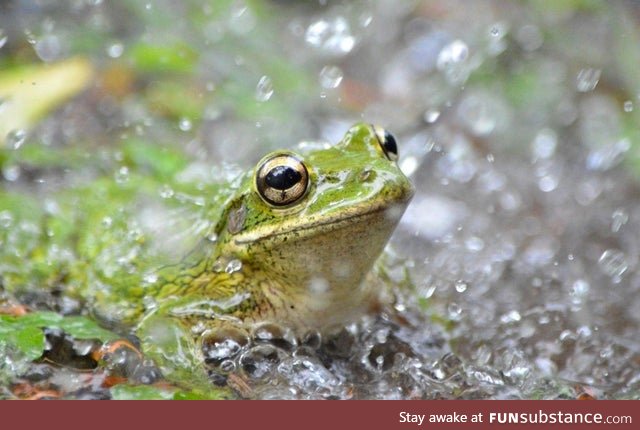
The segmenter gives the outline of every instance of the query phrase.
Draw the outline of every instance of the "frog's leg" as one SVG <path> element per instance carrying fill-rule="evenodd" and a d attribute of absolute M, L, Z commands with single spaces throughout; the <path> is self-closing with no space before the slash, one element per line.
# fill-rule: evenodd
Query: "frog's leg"
<path fill-rule="evenodd" d="M 231 390 L 214 386 L 210 380 L 207 372 L 201 346 L 195 341 L 193 333 L 177 318 L 157 313 L 145 317 L 137 329 L 137 334 L 141 342 L 143 351 L 146 357 L 152 359 L 159 368 L 165 378 L 180 387 L 197 393 L 209 398 L 229 398 L 234 397 Z"/>

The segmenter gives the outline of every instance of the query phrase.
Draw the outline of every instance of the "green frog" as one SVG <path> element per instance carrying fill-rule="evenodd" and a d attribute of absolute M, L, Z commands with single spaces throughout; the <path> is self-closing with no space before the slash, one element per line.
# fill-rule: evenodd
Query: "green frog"
<path fill-rule="evenodd" d="M 290 328 L 298 337 L 310 330 L 322 331 L 351 322 L 380 302 L 380 284 L 366 279 L 413 195 L 413 187 L 397 165 L 398 153 L 395 138 L 384 129 L 367 124 L 356 124 L 337 145 L 313 145 L 299 152 L 277 151 L 264 156 L 252 170 L 224 184 L 195 180 L 183 171 L 170 185 L 123 167 L 110 176 L 72 179 L 77 184 L 27 203 L 6 192 L 0 199 L 0 215 L 12 220 L 12 227 L 0 230 L 0 279 L 5 289 L 19 296 L 38 287 L 58 292 L 77 302 L 103 325 L 121 332 L 133 330 L 140 339 L 145 353 L 154 359 L 170 379 L 201 378 L 206 345 L 249 332 L 258 324 L 271 321 Z"/>

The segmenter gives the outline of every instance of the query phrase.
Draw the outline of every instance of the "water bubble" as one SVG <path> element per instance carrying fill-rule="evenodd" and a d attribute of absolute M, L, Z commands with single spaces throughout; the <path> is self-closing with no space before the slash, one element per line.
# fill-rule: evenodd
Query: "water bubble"
<path fill-rule="evenodd" d="M 150 273 L 146 273 L 143 277 L 143 281 L 148 284 L 155 284 L 159 278 L 157 273 L 155 272 L 148 272 Z"/>
<path fill-rule="evenodd" d="M 493 132 L 497 125 L 499 112 L 495 100 L 491 99 L 488 94 L 481 93 L 467 95 L 460 103 L 457 112 L 467 128 L 476 136 L 485 136 Z"/>
<path fill-rule="evenodd" d="M 116 183 L 122 184 L 127 182 L 129 179 L 129 169 L 127 166 L 123 166 L 118 169 L 114 176 Z"/>
<path fill-rule="evenodd" d="M 2 174 L 6 181 L 12 182 L 17 181 L 21 174 L 21 169 L 19 165 L 12 165 L 11 164 L 3 166 L 2 170 Z"/>
<path fill-rule="evenodd" d="M 245 374 L 254 380 L 258 380 L 266 378 L 274 371 L 276 366 L 286 357 L 286 353 L 281 349 L 269 344 L 262 344 L 253 347 L 243 353 L 239 361 L 241 367 Z"/>
<path fill-rule="evenodd" d="M 356 39 L 351 33 L 350 27 L 348 22 L 344 17 L 338 16 L 331 20 L 321 19 L 309 25 L 305 33 L 305 40 L 309 45 L 322 50 L 330 54 L 337 55 L 343 55 L 348 53 L 354 48 Z"/>
<path fill-rule="evenodd" d="M 588 169 L 605 171 L 613 167 L 622 161 L 625 153 L 629 151 L 631 147 L 630 139 L 624 138 L 613 142 L 606 143 L 601 146 L 591 149 L 588 155 L 586 163 Z"/>
<path fill-rule="evenodd" d="M 288 328 L 276 323 L 268 322 L 264 322 L 256 325 L 253 329 L 252 334 L 253 338 L 258 341 L 270 343 L 280 348 L 289 350 L 298 343 L 293 332 Z"/>
<path fill-rule="evenodd" d="M 55 61 L 60 55 L 62 49 L 60 41 L 58 37 L 54 35 L 47 35 L 37 41 L 34 48 L 38 56 L 42 61 L 47 62 Z"/>
<path fill-rule="evenodd" d="M 612 216 L 611 231 L 616 234 L 621 228 L 622 226 L 626 224 L 629 219 L 629 215 L 624 208 L 618 208 L 613 212 Z"/>
<path fill-rule="evenodd" d="M 344 75 L 342 71 L 339 67 L 335 66 L 324 66 L 319 75 L 321 86 L 327 89 L 337 88 L 341 83 L 343 79 Z"/>
<path fill-rule="evenodd" d="M 538 27 L 534 25 L 526 25 L 517 30 L 516 38 L 522 47 L 526 51 L 534 51 L 538 49 L 542 46 L 543 42 L 543 37 L 542 33 Z"/>
<path fill-rule="evenodd" d="M 604 273 L 611 277 L 614 283 L 620 282 L 622 276 L 627 270 L 629 266 L 625 255 L 622 251 L 615 249 L 608 249 L 603 252 L 598 261 L 599 266 Z"/>
<path fill-rule="evenodd" d="M 578 73 L 576 77 L 576 87 L 579 92 L 588 92 L 593 91 L 596 87 L 599 81 L 601 74 L 601 70 L 594 68 L 582 68 Z"/>
<path fill-rule="evenodd" d="M 538 182 L 538 186 L 541 191 L 546 192 L 550 192 L 556 189 L 558 185 L 558 178 L 554 175 L 549 174 L 551 175 L 546 175 L 540 178 Z"/>
<path fill-rule="evenodd" d="M 112 58 L 118 58 L 123 54 L 124 50 L 124 45 L 121 43 L 117 42 L 108 46 L 107 51 L 108 56 Z"/>
<path fill-rule="evenodd" d="M 467 290 L 468 286 L 468 284 L 466 281 L 462 280 L 457 280 L 454 284 L 454 286 L 455 290 L 459 293 L 463 293 Z"/>
<path fill-rule="evenodd" d="M 466 63 L 469 56 L 469 48 L 462 40 L 455 40 L 443 48 L 438 54 L 436 62 L 437 69 L 442 72 L 449 83 L 454 85 L 463 84 L 469 76 L 470 71 Z"/>
<path fill-rule="evenodd" d="M 14 149 L 20 148 L 25 141 L 27 134 L 25 130 L 21 129 L 16 129 L 10 131 L 6 136 L 6 143 Z"/>
<path fill-rule="evenodd" d="M 11 226 L 13 222 L 13 215 L 7 210 L 3 210 L 5 211 L 0 212 L 0 227 L 5 228 L 7 228 Z"/>
<path fill-rule="evenodd" d="M 274 92 L 273 85 L 271 79 L 266 75 L 261 77 L 256 87 L 255 98 L 260 102 L 264 102 L 269 100 L 272 96 Z"/>
<path fill-rule="evenodd" d="M 0 29 L 0 50 L 5 45 L 8 39 L 8 37 L 4 32 L 4 30 Z"/>
<path fill-rule="evenodd" d="M 324 367 L 318 359 L 311 357 L 294 357 L 286 359 L 278 365 L 277 369 L 280 374 L 293 384 L 298 386 L 308 392 L 313 392 L 323 394 L 327 394 L 331 393 L 335 390 L 341 390 L 341 385 L 334 375 Z"/>
<path fill-rule="evenodd" d="M 190 131 L 192 128 L 192 123 L 190 119 L 185 117 L 184 117 L 179 120 L 179 129 L 182 131 Z"/>
<path fill-rule="evenodd" d="M 534 159 L 547 159 L 552 157 L 555 153 L 557 145 L 557 134 L 551 129 L 544 128 L 538 132 L 531 144 L 531 151 Z"/>
<path fill-rule="evenodd" d="M 243 266 L 242 262 L 238 259 L 231 259 L 227 264 L 225 268 L 225 272 L 229 274 L 231 274 L 237 272 L 241 270 Z"/>
<path fill-rule="evenodd" d="M 175 193 L 173 189 L 169 185 L 165 184 L 160 189 L 159 194 L 161 198 L 167 199 L 173 197 Z"/>
<path fill-rule="evenodd" d="M 577 297 L 583 297 L 589 292 L 590 286 L 588 282 L 582 279 L 577 279 L 579 280 L 574 281 L 571 288 L 571 294 Z"/>
<path fill-rule="evenodd" d="M 511 310 L 505 314 L 500 317 L 500 319 L 501 323 L 506 324 L 514 322 L 517 322 L 521 320 L 521 316 L 519 312 L 515 310 Z"/>
<path fill-rule="evenodd" d="M 440 116 L 441 112 L 439 110 L 433 109 L 430 109 L 426 110 L 423 116 L 424 120 L 428 123 L 431 124 L 437 121 L 437 120 Z"/>
<path fill-rule="evenodd" d="M 444 47 L 439 53 L 437 59 L 437 67 L 439 70 L 443 70 L 447 68 L 460 63 L 466 61 L 469 55 L 469 50 L 467 44 L 460 40 L 455 40 Z"/>
<path fill-rule="evenodd" d="M 206 331 L 201 335 L 202 345 L 202 350 L 206 363 L 211 364 L 218 365 L 224 361 L 231 358 L 240 352 L 243 347 L 248 344 L 249 340 L 248 334 L 244 330 L 233 327 L 227 327 L 225 328 L 213 329 Z"/>
<path fill-rule="evenodd" d="M 466 249 L 472 252 L 476 252 L 480 251 L 484 248 L 485 244 L 483 240 L 479 237 L 476 236 L 472 236 L 465 240 L 465 245 Z"/>
<path fill-rule="evenodd" d="M 634 108 L 633 102 L 629 100 L 628 100 L 624 102 L 623 107 L 624 111 L 628 113 L 628 112 L 632 112 Z"/>
<path fill-rule="evenodd" d="M 451 302 L 447 307 L 447 313 L 450 320 L 456 321 L 460 320 L 462 315 L 462 307 L 458 304 L 454 302 Z"/>
<path fill-rule="evenodd" d="M 113 224 L 113 220 L 111 217 L 107 216 L 106 216 L 102 219 L 101 223 L 104 228 L 110 228 Z"/>
<path fill-rule="evenodd" d="M 240 35 L 248 33 L 255 27 L 256 21 L 256 17 L 250 8 L 242 1 L 235 1 L 230 10 L 231 14 L 228 24 L 228 28 L 233 32 Z"/>

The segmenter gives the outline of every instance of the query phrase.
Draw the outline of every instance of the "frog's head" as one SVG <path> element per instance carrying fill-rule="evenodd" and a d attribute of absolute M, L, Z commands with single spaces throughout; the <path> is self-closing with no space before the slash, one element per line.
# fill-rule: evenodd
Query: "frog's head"
<path fill-rule="evenodd" d="M 309 325 L 325 324 L 328 318 L 337 322 L 345 318 L 338 315 L 352 312 L 355 305 L 362 306 L 371 292 L 361 286 L 364 277 L 382 251 L 413 194 L 413 188 L 396 163 L 398 156 L 395 139 L 384 129 L 366 124 L 358 124 L 351 128 L 338 144 L 304 154 L 282 151 L 271 153 L 262 159 L 230 205 L 219 229 L 218 256 L 240 259 L 247 266 L 279 281 L 277 285 L 287 285 L 287 290 L 274 293 L 290 309 L 308 309 Z"/>

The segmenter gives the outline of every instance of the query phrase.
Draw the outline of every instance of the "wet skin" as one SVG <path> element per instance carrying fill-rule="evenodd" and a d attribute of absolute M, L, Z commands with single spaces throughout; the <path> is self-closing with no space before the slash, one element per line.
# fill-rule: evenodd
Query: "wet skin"
<path fill-rule="evenodd" d="M 379 127 L 359 123 L 350 129 L 338 144 L 302 153 L 278 151 L 265 156 L 253 170 L 226 184 L 193 184 L 186 181 L 172 183 L 172 188 L 137 174 L 99 178 L 44 199 L 44 204 L 18 202 L 10 194 L 0 195 L 0 212 L 10 213 L 15 225 L 20 219 L 33 228 L 18 232 L 4 229 L 0 236 L 5 251 L 0 251 L 3 287 L 18 296 L 37 287 L 54 290 L 82 302 L 89 313 L 110 327 L 136 332 L 146 353 L 157 361 L 166 375 L 179 379 L 202 373 L 203 346 L 226 336 L 243 336 L 257 323 L 269 321 L 288 326 L 297 334 L 339 326 L 357 318 L 379 300 L 379 284 L 366 279 L 413 194 L 412 186 L 396 165 L 397 151 L 394 138 Z"/>

